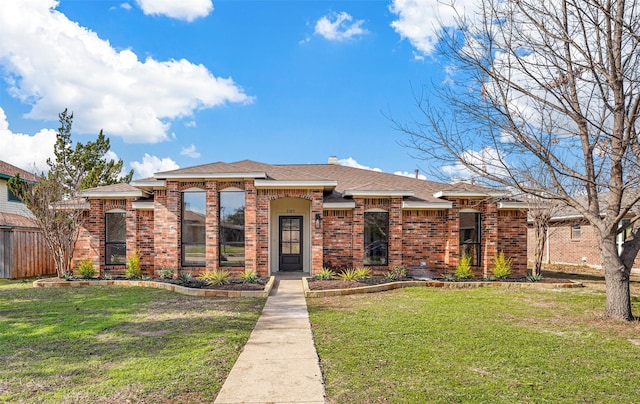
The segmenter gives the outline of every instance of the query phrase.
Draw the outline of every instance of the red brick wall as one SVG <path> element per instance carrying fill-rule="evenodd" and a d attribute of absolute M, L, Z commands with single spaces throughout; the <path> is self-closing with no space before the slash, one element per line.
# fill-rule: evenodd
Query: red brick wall
<path fill-rule="evenodd" d="M 446 212 L 442 210 L 407 210 L 403 212 L 402 233 L 402 246 L 403 264 L 406 266 L 418 266 L 424 262 L 427 268 L 441 270 L 445 268 L 445 257 L 446 245 L 444 236 L 447 230 L 446 217 Z"/>
<path fill-rule="evenodd" d="M 512 258 L 512 275 L 519 278 L 527 275 L 527 247 L 528 243 L 527 228 L 527 219 L 526 212 L 517 210 L 501 210 L 498 215 L 497 242 L 497 252 L 504 252 L 506 258 Z M 490 257 L 492 266 L 493 256 Z"/>
<path fill-rule="evenodd" d="M 349 210 L 325 210 L 323 219 L 324 247 L 323 266 L 336 270 L 339 270 L 351 267 L 353 263 L 352 247 L 353 237 L 353 211 Z"/>

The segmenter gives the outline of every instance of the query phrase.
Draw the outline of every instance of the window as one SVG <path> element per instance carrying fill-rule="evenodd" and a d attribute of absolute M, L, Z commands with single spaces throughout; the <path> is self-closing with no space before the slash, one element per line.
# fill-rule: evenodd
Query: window
<path fill-rule="evenodd" d="M 471 258 L 471 266 L 479 266 L 481 262 L 481 214 L 477 212 L 461 212 L 459 216 L 460 226 L 460 249 L 461 257 L 469 255 Z"/>
<path fill-rule="evenodd" d="M 581 227 L 580 223 L 574 223 L 572 224 L 571 233 L 571 239 L 579 239 L 581 236 Z"/>
<path fill-rule="evenodd" d="M 16 196 L 12 191 L 12 190 L 7 187 L 8 201 L 15 202 L 22 202 L 21 199 Z"/>
<path fill-rule="evenodd" d="M 222 191 L 220 194 L 220 238 L 219 253 L 221 266 L 244 266 L 245 262 L 245 196 L 244 191 Z"/>
<path fill-rule="evenodd" d="M 106 231 L 105 244 L 105 253 L 106 265 L 113 265 L 124 264 L 126 261 L 126 216 L 124 212 L 108 212 L 105 216 L 105 227 Z"/>
<path fill-rule="evenodd" d="M 388 261 L 388 212 L 364 212 L 364 265 L 386 265 Z"/>
<path fill-rule="evenodd" d="M 206 195 L 204 191 L 185 191 L 182 195 L 182 266 L 206 266 L 205 253 L 205 236 L 206 232 L 205 213 L 205 209 Z"/>

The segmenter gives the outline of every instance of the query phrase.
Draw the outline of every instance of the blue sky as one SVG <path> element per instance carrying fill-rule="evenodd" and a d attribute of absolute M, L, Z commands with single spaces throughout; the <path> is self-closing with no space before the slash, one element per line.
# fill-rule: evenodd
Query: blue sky
<path fill-rule="evenodd" d="M 393 126 L 388 116 L 404 122 L 419 116 L 413 97 L 422 85 L 445 81 L 446 67 L 432 57 L 435 17 L 448 18 L 438 10 L 438 0 L 350 1 L 133 0 L 126 1 L 48 0 L 23 0 L 15 2 L 0 2 L 0 159 L 27 169 L 42 165 L 52 150 L 58 115 L 65 107 L 74 112 L 73 140 L 83 142 L 93 139 L 101 128 L 110 139 L 112 152 L 137 172 L 135 178 L 150 176 L 153 172 L 219 161 L 255 160 L 270 163 L 325 163 L 329 156 L 336 156 L 345 164 L 413 174 L 414 169 L 429 165 L 409 156 L 413 151 L 397 144 L 405 138 Z"/>

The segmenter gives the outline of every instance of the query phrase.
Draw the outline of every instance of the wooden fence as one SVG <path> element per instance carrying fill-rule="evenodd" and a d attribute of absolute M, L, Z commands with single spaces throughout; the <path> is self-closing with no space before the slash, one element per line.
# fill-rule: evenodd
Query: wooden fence
<path fill-rule="evenodd" d="M 0 278 L 7 278 L 14 279 L 56 274 L 53 258 L 46 246 L 44 238 L 39 229 L 27 228 L 5 227 L 7 228 L 0 228 Z"/>

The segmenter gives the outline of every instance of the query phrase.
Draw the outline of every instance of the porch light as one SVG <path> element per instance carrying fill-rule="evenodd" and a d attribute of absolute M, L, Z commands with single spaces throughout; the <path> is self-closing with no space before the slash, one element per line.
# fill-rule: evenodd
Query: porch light
<path fill-rule="evenodd" d="M 315 216 L 315 227 L 316 229 L 320 229 L 321 228 L 322 220 L 322 216 L 320 213 L 316 213 Z"/>

